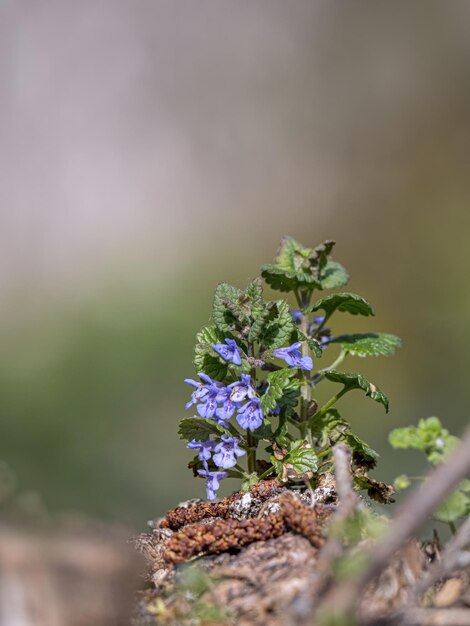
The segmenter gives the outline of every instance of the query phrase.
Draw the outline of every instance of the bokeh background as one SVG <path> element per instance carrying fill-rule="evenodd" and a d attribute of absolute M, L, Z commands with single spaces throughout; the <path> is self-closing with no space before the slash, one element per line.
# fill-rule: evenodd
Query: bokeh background
<path fill-rule="evenodd" d="M 213 287 L 222 280 L 242 286 L 274 255 L 280 237 L 287 233 L 312 246 L 329 237 L 337 240 L 336 256 L 352 273 L 351 289 L 367 296 L 379 315 L 369 323 L 342 316 L 343 330 L 384 330 L 402 335 L 405 346 L 394 359 L 352 362 L 391 396 L 391 414 L 359 395 L 350 398 L 347 413 L 357 428 L 382 454 L 383 466 L 376 474 L 385 480 L 422 463 L 410 453 L 392 451 L 386 440 L 390 429 L 436 413 L 457 433 L 468 420 L 469 389 L 467 356 L 470 345 L 470 4 L 465 0 L 366 1 L 304 0 L 100 0 L 2 0 L 0 7 L 0 317 L 0 457 L 15 471 L 20 488 L 38 492 L 51 513 L 74 511 L 139 528 L 178 501 L 203 494 L 203 485 L 184 468 L 189 455 L 175 433 L 189 390 L 181 381 L 194 374 L 191 362 L 194 335 L 209 317 Z"/>

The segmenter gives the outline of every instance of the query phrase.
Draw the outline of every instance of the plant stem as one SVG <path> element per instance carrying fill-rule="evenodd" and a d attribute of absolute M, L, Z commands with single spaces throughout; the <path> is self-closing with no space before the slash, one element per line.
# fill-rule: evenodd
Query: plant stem
<path fill-rule="evenodd" d="M 332 397 L 314 416 L 307 421 L 307 426 L 311 427 L 314 421 L 323 416 L 347 391 L 347 388 L 345 387 Z"/>
<path fill-rule="evenodd" d="M 345 358 L 347 354 L 343 349 L 337 358 L 335 359 L 331 365 L 323 369 L 316 374 L 313 379 L 314 386 L 319 382 L 325 377 L 325 371 L 331 370 L 336 368 Z"/>
<path fill-rule="evenodd" d="M 311 399 L 311 387 L 309 375 L 307 372 L 303 372 L 300 389 L 300 424 L 299 426 L 300 434 L 303 439 L 307 438 L 311 446 L 312 444 L 311 436 L 307 426 L 308 414 L 308 410 Z M 303 310 L 308 306 L 311 295 L 310 293 L 300 295 L 296 292 L 296 296 L 298 304 L 301 310 L 301 314 L 300 329 L 305 336 L 308 336 L 309 316 Z M 307 342 L 302 342 L 302 357 L 309 356 L 309 350 Z"/>
<path fill-rule="evenodd" d="M 247 443 L 248 447 L 247 454 L 247 465 L 248 473 L 256 473 L 256 440 L 251 431 L 247 431 Z"/>
<path fill-rule="evenodd" d="M 269 476 L 269 474 L 273 473 L 274 470 L 273 467 L 270 467 L 263 473 L 259 476 L 259 480 L 262 480 L 268 476 Z"/>
<path fill-rule="evenodd" d="M 328 320 L 331 315 L 331 313 L 328 315 L 325 314 L 324 318 L 322 322 L 315 331 L 313 335 L 313 337 L 317 337 L 321 331 L 322 331 L 326 324 Z"/>
<path fill-rule="evenodd" d="M 256 452 L 257 442 L 256 438 L 250 430 L 247 430 L 247 444 L 248 448 L 247 453 L 247 465 L 248 473 L 256 473 Z M 256 387 L 256 368 L 252 367 L 250 372 L 251 380 L 251 384 L 254 390 Z M 254 348 L 253 343 L 248 343 L 247 346 L 248 356 L 251 357 L 254 355 Z"/>

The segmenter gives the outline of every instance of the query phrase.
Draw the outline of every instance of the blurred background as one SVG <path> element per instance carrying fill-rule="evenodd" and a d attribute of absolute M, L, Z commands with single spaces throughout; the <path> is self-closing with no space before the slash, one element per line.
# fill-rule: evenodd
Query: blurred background
<path fill-rule="evenodd" d="M 370 322 L 339 316 L 340 330 L 384 330 L 401 335 L 405 345 L 395 358 L 347 363 L 347 369 L 357 367 L 391 396 L 391 414 L 361 396 L 351 396 L 346 414 L 384 459 L 377 476 L 387 480 L 422 462 L 406 452 L 392 451 L 386 440 L 390 429 L 436 414 L 457 434 L 468 420 L 469 391 L 467 357 L 470 345 L 470 3 L 464 0 L 406 2 L 310 0 L 198 0 L 82 0 L 2 0 L 0 7 L 0 288 L 1 292 L 0 457 L 15 472 L 20 491 L 29 491 L 29 505 L 39 493 L 48 513 L 76 512 L 138 528 L 181 500 L 203 495 L 203 486 L 185 467 L 190 456 L 175 432 L 190 390 L 182 379 L 194 376 L 191 360 L 194 335 L 209 318 L 214 285 L 223 280 L 242 286 L 274 257 L 280 237 L 287 233 L 312 246 L 329 237 L 337 241 L 336 256 L 351 272 L 350 289 L 366 296 L 376 307 L 378 317 Z"/>

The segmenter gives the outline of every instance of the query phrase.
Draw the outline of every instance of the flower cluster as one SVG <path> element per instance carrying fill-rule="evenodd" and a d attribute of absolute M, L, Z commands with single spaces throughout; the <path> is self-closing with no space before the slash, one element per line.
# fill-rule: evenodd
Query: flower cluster
<path fill-rule="evenodd" d="M 301 484 L 318 474 L 329 471 L 334 443 L 345 441 L 368 468 L 375 463 L 376 453 L 354 434 L 349 423 L 333 407 L 345 393 L 359 388 L 388 411 L 388 399 L 382 391 L 359 374 L 337 370 L 341 362 L 351 356 L 388 356 L 400 345 L 400 338 L 388 333 L 331 334 L 330 324 L 332 316 L 338 312 L 368 317 L 375 314 L 373 307 L 361 295 L 339 290 L 348 283 L 348 274 L 343 266 L 330 257 L 335 243 L 329 240 L 313 248 L 307 248 L 290 237 L 283 237 L 274 262 L 262 265 L 261 276 L 251 281 L 244 289 L 222 282 L 215 289 L 210 320 L 197 334 L 193 361 L 199 376 L 185 381 L 191 386 L 191 396 L 186 405 L 192 414 L 180 420 L 179 434 L 196 456 L 188 465 L 196 475 L 205 479 L 208 500 L 215 499 L 221 480 L 227 477 L 243 480 L 242 489 L 247 489 L 261 480 L 274 476 L 282 483 Z M 321 406 L 315 389 L 326 380 L 343 388 Z M 312 376 L 314 361 L 331 352 L 331 363 Z M 277 300 L 265 300 L 262 278 L 272 290 L 288 295 Z M 292 309 L 288 297 L 295 298 L 297 309 Z M 312 300 L 315 291 L 321 292 L 319 299 Z M 325 290 L 334 292 L 324 295 Z"/>
<path fill-rule="evenodd" d="M 185 378 L 185 382 L 195 388 L 185 409 L 195 405 L 197 412 L 201 417 L 211 419 L 228 430 L 230 418 L 235 414 L 236 421 L 241 428 L 247 431 L 254 431 L 262 425 L 264 418 L 260 398 L 253 387 L 250 375 L 241 373 L 240 379 L 228 385 L 212 379 L 202 372 L 198 374 L 200 382 Z M 209 460 L 220 470 L 227 470 L 237 465 L 237 458 L 247 453 L 239 446 L 239 439 L 235 436 L 222 435 L 218 441 L 210 439 L 204 441 L 191 440 L 186 446 L 196 451 L 204 468 L 197 471 L 206 481 L 207 498 L 215 499 L 220 480 L 227 476 L 226 471 L 209 471 Z M 291 346 L 273 351 L 273 355 L 286 361 L 289 366 L 309 370 L 313 367 L 312 359 L 307 356 L 303 357 L 299 351 L 300 343 L 295 343 Z M 225 344 L 212 344 L 213 349 L 226 361 L 241 366 L 240 348 L 234 340 L 225 339 Z"/>

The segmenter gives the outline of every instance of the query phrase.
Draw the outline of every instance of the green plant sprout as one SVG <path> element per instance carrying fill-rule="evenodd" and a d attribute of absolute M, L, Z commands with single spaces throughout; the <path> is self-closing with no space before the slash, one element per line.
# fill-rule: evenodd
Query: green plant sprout
<path fill-rule="evenodd" d="M 341 334 L 333 336 L 328 326 L 332 317 L 341 312 L 368 317 L 375 314 L 374 309 L 363 297 L 350 292 L 338 291 L 314 300 L 313 293 L 342 289 L 350 279 L 343 266 L 330 257 L 336 242 L 327 241 L 314 248 L 307 248 L 288 236 L 281 241 L 274 263 L 261 267 L 261 275 L 243 289 L 224 283 L 218 285 L 215 291 L 210 324 L 201 329 L 196 338 L 194 363 L 199 380 L 185 380 L 195 389 L 185 409 L 195 406 L 197 414 L 180 420 L 179 434 L 197 454 L 189 465 L 195 475 L 206 478 L 207 499 L 214 499 L 221 479 L 231 477 L 240 479 L 245 490 L 262 479 L 273 477 L 292 485 L 310 484 L 332 468 L 332 448 L 338 442 L 346 442 L 353 452 L 353 471 L 356 488 L 368 490 L 369 495 L 381 501 L 390 501 L 393 489 L 368 477 L 368 471 L 375 466 L 378 454 L 354 433 L 350 424 L 339 412 L 336 405 L 343 396 L 358 389 L 388 411 L 389 403 L 385 394 L 361 374 L 339 371 L 338 367 L 347 356 L 389 356 L 401 343 L 397 336 L 385 333 Z M 325 381 L 336 383 L 340 389 L 321 407 L 315 398 L 317 388 Z M 288 294 L 297 303 L 292 309 L 286 299 L 268 301 L 264 300 L 262 277 L 272 289 Z M 339 349 L 328 366 L 315 369 L 312 363 L 334 352 L 334 347 Z"/>
<path fill-rule="evenodd" d="M 445 461 L 459 445 L 461 439 L 450 434 L 448 430 L 442 427 L 441 421 L 436 417 L 431 417 L 419 420 L 418 425 L 394 429 L 389 436 L 389 441 L 394 449 L 413 449 L 421 451 L 425 454 L 427 460 L 431 466 L 436 466 Z M 455 522 L 470 514 L 470 480 L 463 480 L 459 486 L 440 506 L 433 514 L 434 519 L 447 523 L 454 534 L 456 530 Z M 394 484 L 396 490 L 403 490 L 407 488 L 415 481 L 422 481 L 424 477 L 412 477 L 402 474 L 395 479 Z"/>

